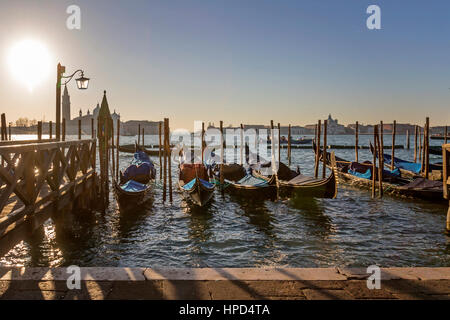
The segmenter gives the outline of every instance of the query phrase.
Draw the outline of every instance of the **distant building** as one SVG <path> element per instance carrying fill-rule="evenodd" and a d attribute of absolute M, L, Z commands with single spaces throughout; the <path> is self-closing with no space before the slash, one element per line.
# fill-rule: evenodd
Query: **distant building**
<path fill-rule="evenodd" d="M 329 114 L 327 121 L 327 134 L 332 134 L 330 135 L 337 134 L 345 134 L 349 133 L 345 126 L 338 123 L 338 120 L 332 118 L 331 114 Z M 314 133 L 316 125 L 317 124 L 309 124 L 311 125 L 306 125 L 305 128 L 311 131 Z M 322 121 L 321 132 L 323 132 L 324 126 L 323 122 Z"/>
<path fill-rule="evenodd" d="M 92 119 L 94 119 L 94 130 L 97 130 L 97 121 L 100 109 L 100 106 L 98 102 L 91 114 L 89 108 L 84 116 L 81 108 L 79 111 L 79 116 L 73 119 L 72 120 L 70 114 L 71 106 L 70 97 L 68 93 L 67 87 L 65 87 L 64 92 L 62 98 L 62 110 L 63 116 L 66 120 L 67 131 L 70 135 L 77 131 L 78 125 L 79 120 L 81 120 L 82 131 L 87 134 L 91 134 Z M 114 132 L 116 132 L 117 120 L 120 120 L 120 114 L 117 114 L 115 110 L 111 115 L 113 122 L 114 128 Z"/>
<path fill-rule="evenodd" d="M 71 104 L 70 101 L 70 97 L 68 93 L 67 86 L 64 87 L 64 92 L 62 98 L 62 118 L 65 119 L 67 120 L 65 121 L 70 121 L 71 119 L 71 112 L 70 108 Z"/>

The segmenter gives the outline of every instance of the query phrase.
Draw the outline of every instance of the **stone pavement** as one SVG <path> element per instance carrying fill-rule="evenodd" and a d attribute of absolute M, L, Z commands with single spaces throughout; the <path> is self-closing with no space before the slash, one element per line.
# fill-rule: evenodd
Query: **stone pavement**
<path fill-rule="evenodd" d="M 159 269 L 145 268 L 81 268 L 81 289 L 68 290 L 67 279 L 73 273 L 68 273 L 66 268 L 14 268 L 0 267 L 0 299 L 24 299 L 31 300 L 52 299 L 81 300 L 92 299 L 165 299 L 242 300 L 265 299 L 294 300 L 353 299 L 436 299 L 450 300 L 450 268 L 381 268 L 381 288 L 369 290 L 367 286 L 367 274 L 365 269 L 327 268 L 199 268 L 185 269 L 163 268 Z"/>

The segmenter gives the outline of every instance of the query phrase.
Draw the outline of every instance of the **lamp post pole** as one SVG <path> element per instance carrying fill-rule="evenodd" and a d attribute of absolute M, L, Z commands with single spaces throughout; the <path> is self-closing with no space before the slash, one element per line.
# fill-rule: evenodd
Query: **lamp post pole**
<path fill-rule="evenodd" d="M 81 77 L 76 79 L 78 89 L 84 90 L 88 88 L 89 78 L 85 78 L 83 70 L 79 69 L 69 76 L 62 76 L 65 72 L 66 68 L 59 63 L 58 62 L 57 71 L 56 96 L 56 123 L 55 121 L 56 129 L 56 137 L 57 141 L 61 141 L 61 93 L 62 79 L 66 79 L 64 85 L 67 85 L 77 73 L 81 73 Z"/>
<path fill-rule="evenodd" d="M 61 141 L 61 84 L 62 76 L 65 71 L 65 67 L 58 63 L 57 68 L 57 73 L 56 94 L 56 123 L 55 121 L 56 129 L 56 139 L 57 141 Z"/>

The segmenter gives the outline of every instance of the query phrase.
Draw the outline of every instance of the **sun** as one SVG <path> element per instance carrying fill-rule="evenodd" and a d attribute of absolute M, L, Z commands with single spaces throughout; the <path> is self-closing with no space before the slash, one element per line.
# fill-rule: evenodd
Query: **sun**
<path fill-rule="evenodd" d="M 17 43 L 10 49 L 8 57 L 8 64 L 11 72 L 16 80 L 27 87 L 31 92 L 35 86 L 36 86 L 42 82 L 48 77 L 51 66 L 50 56 L 46 47 L 40 42 L 33 40 L 24 40 Z"/>

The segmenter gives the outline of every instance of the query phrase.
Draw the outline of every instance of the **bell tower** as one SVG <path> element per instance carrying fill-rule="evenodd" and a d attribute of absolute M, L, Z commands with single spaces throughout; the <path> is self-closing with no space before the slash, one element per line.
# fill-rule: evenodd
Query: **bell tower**
<path fill-rule="evenodd" d="M 62 98 L 62 117 L 66 119 L 66 122 L 71 120 L 70 103 L 70 97 L 68 93 L 67 86 L 65 86 Z"/>

